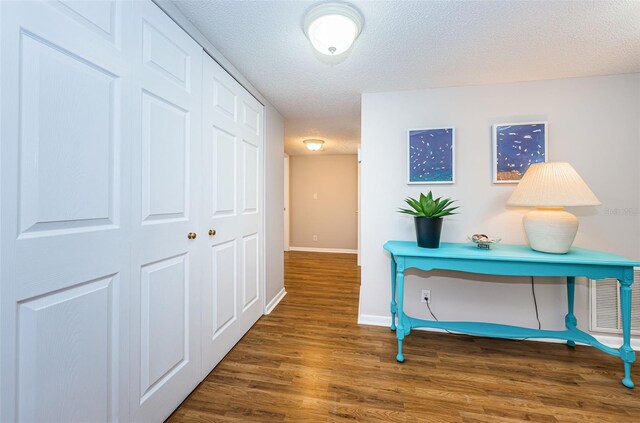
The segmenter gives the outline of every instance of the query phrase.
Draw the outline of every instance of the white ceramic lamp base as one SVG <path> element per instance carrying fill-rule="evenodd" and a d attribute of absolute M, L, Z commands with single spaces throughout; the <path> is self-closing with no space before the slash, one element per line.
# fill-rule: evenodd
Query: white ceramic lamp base
<path fill-rule="evenodd" d="M 523 223 L 530 247 L 534 250 L 547 253 L 563 254 L 568 252 L 575 238 L 578 228 L 579 223 L 577 217 L 568 212 L 564 211 L 562 207 L 541 207 L 528 212 L 523 219 Z"/>

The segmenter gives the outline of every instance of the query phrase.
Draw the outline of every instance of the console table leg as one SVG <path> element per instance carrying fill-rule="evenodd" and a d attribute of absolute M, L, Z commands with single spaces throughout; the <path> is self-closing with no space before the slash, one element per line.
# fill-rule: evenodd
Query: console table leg
<path fill-rule="evenodd" d="M 391 319 L 391 323 L 390 330 L 396 330 L 396 314 L 397 310 L 396 297 L 396 266 L 395 259 L 392 254 L 391 259 L 391 301 L 390 305 Z"/>
<path fill-rule="evenodd" d="M 577 324 L 577 320 L 574 314 L 575 285 L 575 277 L 567 277 L 567 292 L 568 308 L 568 312 L 565 318 L 565 324 L 566 328 L 575 328 Z M 566 344 L 570 347 L 575 347 L 576 345 L 574 341 L 569 340 Z"/>
<path fill-rule="evenodd" d="M 404 291 L 404 273 L 403 269 L 399 269 L 396 273 L 397 293 L 397 309 L 398 321 L 397 325 L 396 334 L 398 342 L 398 352 L 396 358 L 397 362 L 403 362 L 404 358 L 402 352 L 402 346 L 403 340 L 405 336 L 404 319 L 403 305 Z"/>
<path fill-rule="evenodd" d="M 624 364 L 624 377 L 622 380 L 622 384 L 628 388 L 633 388 L 634 384 L 631 378 L 631 365 L 635 360 L 635 353 L 631 347 L 630 342 L 631 316 L 631 286 L 633 283 L 633 273 L 630 269 L 625 275 L 623 279 L 619 280 L 620 284 L 620 296 L 621 316 L 623 336 L 623 344 L 619 351 Z"/>

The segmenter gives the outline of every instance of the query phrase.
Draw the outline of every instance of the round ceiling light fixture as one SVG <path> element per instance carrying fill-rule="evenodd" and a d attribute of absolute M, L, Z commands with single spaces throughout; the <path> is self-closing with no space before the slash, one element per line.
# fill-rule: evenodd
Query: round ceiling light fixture
<path fill-rule="evenodd" d="M 319 139 L 308 139 L 303 141 L 304 145 L 305 144 L 306 148 L 312 151 L 317 151 L 321 150 L 324 143 L 324 141 Z"/>
<path fill-rule="evenodd" d="M 314 48 L 319 52 L 325 55 L 332 56 L 337 56 L 347 51 L 361 32 L 363 24 L 363 19 L 360 13 L 350 5 L 341 3 L 324 3 L 316 6 L 307 12 L 304 21 L 304 31 Z"/>

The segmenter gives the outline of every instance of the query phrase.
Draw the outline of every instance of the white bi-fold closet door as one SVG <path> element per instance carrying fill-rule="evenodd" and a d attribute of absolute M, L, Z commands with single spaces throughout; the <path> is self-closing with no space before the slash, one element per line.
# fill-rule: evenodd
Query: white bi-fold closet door
<path fill-rule="evenodd" d="M 263 313 L 262 270 L 261 208 L 262 180 L 263 107 L 227 73 L 209 57 L 205 55 L 203 78 L 203 156 L 207 164 L 203 169 L 204 190 L 203 195 L 204 207 L 200 232 L 207 235 L 207 248 L 203 258 L 204 270 L 202 285 L 202 344 L 203 376 L 216 365 Z"/>
<path fill-rule="evenodd" d="M 0 60 L 1 95 L 0 208 L 0 290 L 0 422 L 97 421 L 124 419 L 120 406 L 128 403 L 128 330 L 129 288 L 132 283 L 130 265 L 131 195 L 130 186 L 132 134 L 128 120 L 131 113 L 127 92 L 131 69 L 123 54 L 122 3 L 46 2 L 0 2 L 1 31 Z"/>
<path fill-rule="evenodd" d="M 151 2 L 133 2 L 129 7 L 129 29 L 125 30 L 132 40 L 129 61 L 132 65 L 132 101 L 134 144 L 132 159 L 132 274 L 130 317 L 130 353 L 132 364 L 130 374 L 131 403 L 130 413 L 132 421 L 160 421 L 184 399 L 201 380 L 200 327 L 200 284 L 202 268 L 203 235 L 198 229 L 202 205 L 201 169 L 209 165 L 201 154 L 202 68 L 203 49 Z"/>
<path fill-rule="evenodd" d="M 168 416 L 260 316 L 263 310 L 262 186 L 263 107 L 151 1 L 101 2 L 0 2 L 1 34 L 0 263 L 0 421 L 160 421 Z"/>

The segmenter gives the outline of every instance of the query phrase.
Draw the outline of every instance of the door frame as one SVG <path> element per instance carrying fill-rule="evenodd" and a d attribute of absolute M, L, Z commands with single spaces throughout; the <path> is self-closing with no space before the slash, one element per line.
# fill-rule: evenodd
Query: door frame
<path fill-rule="evenodd" d="M 361 163 L 362 159 L 361 152 L 361 147 L 359 143 L 357 153 L 357 211 L 356 209 L 357 217 L 357 265 L 360 266 L 361 264 Z"/>
<path fill-rule="evenodd" d="M 284 199 L 284 251 L 286 252 L 290 250 L 290 182 L 290 158 L 288 154 L 285 153 L 283 163 L 283 171 Z"/>
<path fill-rule="evenodd" d="M 262 129 L 261 134 L 262 142 L 260 151 L 261 159 L 261 165 L 262 169 L 259 173 L 259 178 L 261 178 L 261 193 L 259 201 L 258 213 L 261 213 L 261 217 L 258 234 L 260 241 L 260 252 L 259 263 L 261 276 L 261 280 L 259 288 L 259 295 L 261 296 L 262 312 L 263 316 L 267 314 L 267 306 L 268 302 L 266 298 L 267 269 L 266 262 L 266 249 L 267 245 L 266 236 L 266 221 L 267 217 L 266 210 L 266 187 L 267 183 L 266 178 L 267 156 L 266 152 L 267 146 L 267 141 L 266 137 L 267 129 L 267 108 L 264 101 L 255 95 L 252 91 L 239 81 L 238 81 L 241 86 L 261 104 L 263 108 L 262 121 Z M 231 77 L 237 80 L 232 73 L 218 62 Z M 215 62 L 217 60 L 205 49 L 205 54 L 209 54 Z"/>

